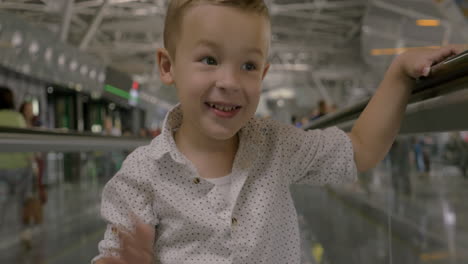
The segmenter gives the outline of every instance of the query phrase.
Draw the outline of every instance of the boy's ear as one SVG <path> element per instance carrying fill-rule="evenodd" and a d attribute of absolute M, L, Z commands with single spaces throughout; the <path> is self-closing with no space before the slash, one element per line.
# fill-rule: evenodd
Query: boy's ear
<path fill-rule="evenodd" d="M 262 81 L 264 79 L 270 67 L 270 63 L 267 63 L 265 66 L 264 73 L 263 71 L 262 77 Z"/>
<path fill-rule="evenodd" d="M 157 58 L 159 69 L 160 77 L 162 82 L 167 85 L 171 85 L 174 83 L 174 79 L 172 71 L 172 61 L 169 52 L 165 49 L 160 47 L 157 51 Z"/>

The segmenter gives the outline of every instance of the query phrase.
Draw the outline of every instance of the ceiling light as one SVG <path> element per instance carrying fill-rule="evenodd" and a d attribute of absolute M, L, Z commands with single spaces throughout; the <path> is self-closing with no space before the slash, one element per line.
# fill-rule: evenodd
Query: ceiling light
<path fill-rule="evenodd" d="M 74 61 L 71 61 L 70 66 L 70 70 L 74 72 L 78 67 L 78 62 L 76 60 L 72 60 Z"/>
<path fill-rule="evenodd" d="M 52 59 L 53 53 L 52 48 L 48 47 L 45 52 L 45 55 L 44 56 L 47 62 L 50 62 Z"/>
<path fill-rule="evenodd" d="M 95 70 L 91 70 L 89 76 L 90 78 L 94 80 L 96 78 L 96 74 L 97 74 Z"/>
<path fill-rule="evenodd" d="M 112 4 L 119 4 L 124 3 L 135 2 L 138 0 L 109 0 L 109 3 Z"/>
<path fill-rule="evenodd" d="M 268 97 L 272 99 L 290 99 L 295 97 L 295 93 L 293 89 L 289 88 L 282 88 L 278 89 L 275 89 L 268 93 Z"/>
<path fill-rule="evenodd" d="M 104 73 L 100 73 L 98 78 L 99 82 L 103 83 L 104 82 L 106 77 Z"/>
<path fill-rule="evenodd" d="M 17 47 L 21 45 L 23 41 L 23 38 L 20 32 L 16 32 L 13 34 L 12 41 L 12 45 L 15 47 Z"/>
<path fill-rule="evenodd" d="M 416 20 L 416 24 L 419 26 L 430 26 L 435 27 L 440 25 L 440 20 L 428 19 L 418 19 L 420 20 Z"/>
<path fill-rule="evenodd" d="M 282 99 L 281 99 L 277 101 L 277 106 L 279 107 L 283 107 L 285 104 L 284 100 Z"/>
<path fill-rule="evenodd" d="M 80 73 L 83 75 L 86 75 L 88 72 L 88 67 L 86 65 L 82 65 L 80 69 Z"/>
<path fill-rule="evenodd" d="M 66 59 L 64 54 L 61 54 L 58 59 L 58 63 L 61 67 L 62 66 L 65 64 Z"/>
<path fill-rule="evenodd" d="M 389 55 L 395 55 L 400 54 L 408 50 L 418 49 L 425 48 L 437 49 L 441 47 L 439 46 L 428 46 L 424 47 L 408 47 L 396 48 L 378 49 L 372 49 L 370 53 L 374 56 Z"/>
<path fill-rule="evenodd" d="M 33 55 L 37 53 L 39 49 L 39 46 L 37 42 L 35 41 L 34 41 L 30 44 L 29 49 L 30 54 L 34 54 Z"/>

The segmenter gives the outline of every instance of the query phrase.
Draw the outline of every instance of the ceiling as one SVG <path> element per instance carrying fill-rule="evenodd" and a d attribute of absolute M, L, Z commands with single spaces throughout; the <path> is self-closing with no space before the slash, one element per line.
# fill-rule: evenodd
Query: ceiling
<path fill-rule="evenodd" d="M 273 39 L 272 37 L 271 70 L 265 81 L 266 95 L 270 90 L 285 89 L 292 89 L 300 106 L 311 105 L 309 101 L 303 101 L 313 96 L 342 104 L 346 97 L 354 93 L 362 96 L 374 84 L 366 74 L 373 60 L 368 56 L 371 49 L 389 47 L 389 38 L 395 30 L 395 15 L 409 17 L 423 14 L 432 17 L 444 17 L 444 12 L 434 7 L 433 3 L 441 0 L 395 0 L 390 2 L 381 0 L 266 0 L 272 15 Z M 17 15 L 32 23 L 46 27 L 60 36 L 63 41 L 95 56 L 105 63 L 130 74 L 143 83 L 146 90 L 168 101 L 173 101 L 175 97 L 172 90 L 159 84 L 155 62 L 155 49 L 162 46 L 162 32 L 167 0 L 0 0 L 0 9 Z M 394 39 L 409 38 L 404 44 L 423 45 L 429 42 L 424 38 L 440 34 L 404 26 Z M 392 11 L 392 6 L 401 8 Z M 362 43 L 363 35 L 366 39 L 366 43 Z M 400 27 L 403 22 L 396 20 Z M 391 42 L 390 47 L 395 47 L 395 43 Z M 364 19 L 368 24 L 363 26 Z M 411 14 L 403 13 L 408 12 L 415 11 Z"/>

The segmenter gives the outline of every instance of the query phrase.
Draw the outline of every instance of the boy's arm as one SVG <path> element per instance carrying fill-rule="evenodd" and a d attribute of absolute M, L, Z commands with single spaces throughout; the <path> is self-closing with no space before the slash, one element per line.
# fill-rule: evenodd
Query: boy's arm
<path fill-rule="evenodd" d="M 423 49 L 406 52 L 397 57 L 393 62 L 387 71 L 383 80 L 372 98 L 354 125 L 351 132 L 348 134 L 351 139 L 354 150 L 354 157 L 357 169 L 362 172 L 374 167 L 384 158 L 391 146 L 399 130 L 411 92 L 414 83 L 414 79 L 429 74 L 431 65 L 435 64 L 442 61 L 446 58 L 453 55 L 458 54 L 461 50 L 454 47 L 445 47 L 437 50 L 429 49 Z"/>

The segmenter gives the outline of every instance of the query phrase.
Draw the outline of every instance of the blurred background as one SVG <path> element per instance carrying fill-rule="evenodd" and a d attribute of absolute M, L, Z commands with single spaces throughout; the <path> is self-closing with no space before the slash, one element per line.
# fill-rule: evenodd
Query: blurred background
<path fill-rule="evenodd" d="M 97 243 L 102 238 L 104 223 L 99 217 L 100 195 L 103 185 L 120 167 L 123 160 L 135 147 L 146 144 L 159 134 L 166 112 L 177 103 L 175 89 L 162 84 L 159 79 L 155 51 L 163 45 L 163 24 L 167 0 L 0 0 L 0 85 L 12 91 L 13 106 L 0 109 L 0 194 L 0 263 L 87 263 L 97 254 Z M 468 263 L 468 156 L 467 81 L 464 77 L 456 83 L 456 94 L 430 94 L 417 100 L 410 109 L 415 116 L 405 124 L 408 129 L 402 132 L 386 159 L 375 169 L 362 175 L 358 183 L 347 186 L 309 187 L 293 185 L 292 189 L 299 217 L 304 263 L 340 264 L 361 263 Z M 305 129 L 312 128 L 316 122 L 348 110 L 373 94 L 391 61 L 404 50 L 421 47 L 434 48 L 449 44 L 468 45 L 468 0 L 266 0 L 272 16 L 273 37 L 270 57 L 271 69 L 265 80 L 257 116 L 271 118 Z M 13 115 L 2 114 L 2 110 L 20 113 L 24 121 L 13 122 Z M 31 186 L 36 200 L 26 200 L 25 185 Z M 435 104 L 439 106 L 431 112 L 423 112 Z"/>

